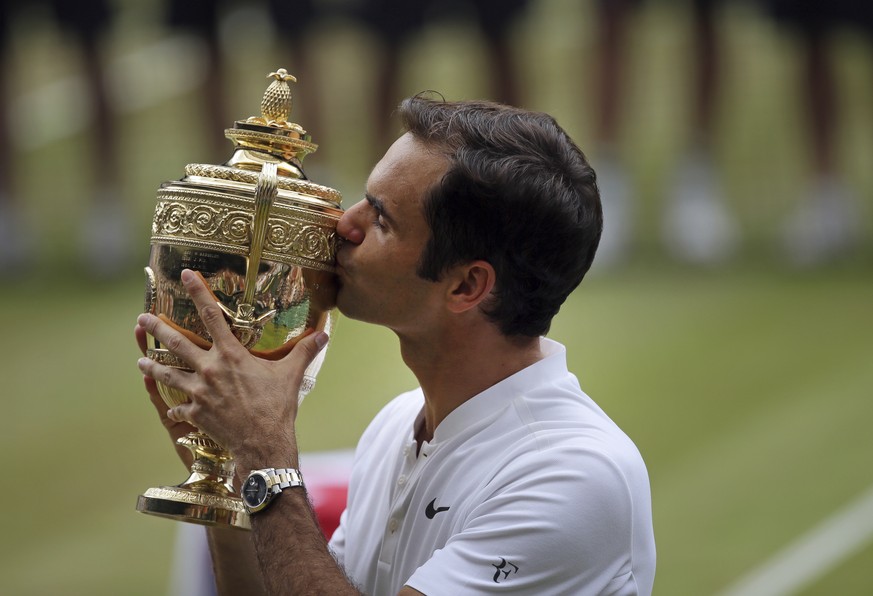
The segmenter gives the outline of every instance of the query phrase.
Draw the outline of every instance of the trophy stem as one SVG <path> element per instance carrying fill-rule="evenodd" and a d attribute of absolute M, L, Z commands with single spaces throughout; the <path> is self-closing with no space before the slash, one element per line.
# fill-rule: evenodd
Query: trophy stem
<path fill-rule="evenodd" d="M 191 473 L 188 479 L 180 486 L 189 489 L 224 494 L 232 497 L 236 492 L 233 486 L 233 479 L 235 468 L 235 464 L 231 455 L 207 435 L 199 430 L 177 440 L 177 444 L 184 446 L 190 450 L 194 456 L 194 461 L 191 466 Z"/>
<path fill-rule="evenodd" d="M 195 431 L 179 439 L 177 443 L 191 450 L 194 459 L 188 479 L 180 485 L 168 487 L 151 488 L 138 498 L 137 510 L 145 513 L 204 525 L 250 529 L 250 521 L 241 499 L 237 497 L 233 484 L 235 465 L 231 454 L 203 432 Z"/>

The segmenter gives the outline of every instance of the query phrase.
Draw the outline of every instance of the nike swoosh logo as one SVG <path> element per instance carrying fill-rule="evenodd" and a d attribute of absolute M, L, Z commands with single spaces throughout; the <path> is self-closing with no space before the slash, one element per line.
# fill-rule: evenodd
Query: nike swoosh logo
<path fill-rule="evenodd" d="M 425 513 L 428 519 L 433 519 L 436 514 L 447 511 L 451 508 L 447 506 L 441 507 L 436 508 L 434 507 L 436 499 L 434 499 L 427 505 Z"/>

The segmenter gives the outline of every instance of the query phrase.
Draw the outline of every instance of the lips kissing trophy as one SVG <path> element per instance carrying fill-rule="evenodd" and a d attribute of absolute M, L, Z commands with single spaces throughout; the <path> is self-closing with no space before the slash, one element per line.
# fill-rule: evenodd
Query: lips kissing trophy
<path fill-rule="evenodd" d="M 239 341 L 254 355 L 267 359 L 282 359 L 304 335 L 317 330 L 332 331 L 336 290 L 334 263 L 339 241 L 335 226 L 342 213 L 340 192 L 309 181 L 302 168 L 302 159 L 317 148 L 303 128 L 289 120 L 292 104 L 289 83 L 297 80 L 282 68 L 267 77 L 273 79 L 263 97 L 260 116 L 237 122 L 224 135 L 235 144 L 231 158 L 222 165 L 188 164 L 183 178 L 160 185 L 152 226 L 150 258 L 146 273 L 145 311 L 158 316 L 202 347 L 208 348 L 212 343 L 194 305 L 180 282 L 181 271 L 187 267 L 201 273 Z M 207 435 L 198 430 L 177 441 L 192 451 L 194 458 L 189 477 L 183 484 L 149 489 L 138 498 L 137 509 L 145 513 L 207 525 L 250 529 L 249 517 L 233 486 L 234 464 L 231 454 Z M 190 371 L 189 367 L 149 335 L 147 356 L 157 362 Z M 312 387 L 324 357 L 324 349 L 306 371 L 298 399 L 302 399 Z M 188 401 L 185 393 L 158 382 L 159 392 L 169 408 Z"/>

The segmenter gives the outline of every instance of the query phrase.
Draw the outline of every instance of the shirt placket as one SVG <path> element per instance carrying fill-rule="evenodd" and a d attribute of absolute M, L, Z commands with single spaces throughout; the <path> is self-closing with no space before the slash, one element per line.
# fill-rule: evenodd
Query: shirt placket
<path fill-rule="evenodd" d="M 377 594 L 386 593 L 390 586 L 392 571 L 395 563 L 398 550 L 402 527 L 408 512 L 414 487 L 427 461 L 427 455 L 432 451 L 430 445 L 426 443 L 422 445 L 419 456 L 416 456 L 416 442 L 407 443 L 402 452 L 403 463 L 392 490 L 393 497 L 383 533 L 382 544 L 380 551 L 376 589 Z"/>

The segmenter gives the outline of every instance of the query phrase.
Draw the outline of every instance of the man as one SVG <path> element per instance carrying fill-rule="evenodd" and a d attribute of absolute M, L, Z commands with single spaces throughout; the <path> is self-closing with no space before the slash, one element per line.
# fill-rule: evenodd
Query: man
<path fill-rule="evenodd" d="M 252 515 L 252 538 L 233 532 L 209 531 L 218 588 L 229 593 L 251 593 L 259 587 L 270 593 L 357 594 L 650 594 L 655 562 L 649 486 L 645 466 L 635 446 L 581 389 L 567 369 L 563 347 L 543 337 L 553 316 L 590 267 L 603 225 L 595 176 L 581 152 L 551 117 L 491 103 L 445 103 L 413 97 L 399 107 L 407 130 L 372 170 L 365 199 L 345 212 L 336 228 L 345 241 L 338 253 L 339 308 L 346 316 L 386 326 L 398 334 L 403 360 L 416 376 L 421 388 L 396 398 L 377 416 L 358 443 L 346 511 L 329 547 L 321 536 L 302 488 L 287 488 L 266 508 Z M 165 425 L 174 438 L 196 425 L 234 453 L 241 480 L 253 469 L 298 467 L 295 427 L 297 392 L 305 367 L 327 340 L 321 333 L 306 337 L 283 361 L 269 362 L 252 357 L 234 338 L 200 279 L 188 270 L 181 276 L 215 342 L 212 350 L 203 351 L 151 315 L 139 316 L 137 334 L 141 344 L 147 331 L 193 366 L 194 372 L 181 372 L 142 358 L 138 363 Z M 187 392 L 192 400 L 165 413 L 153 378 Z"/>

